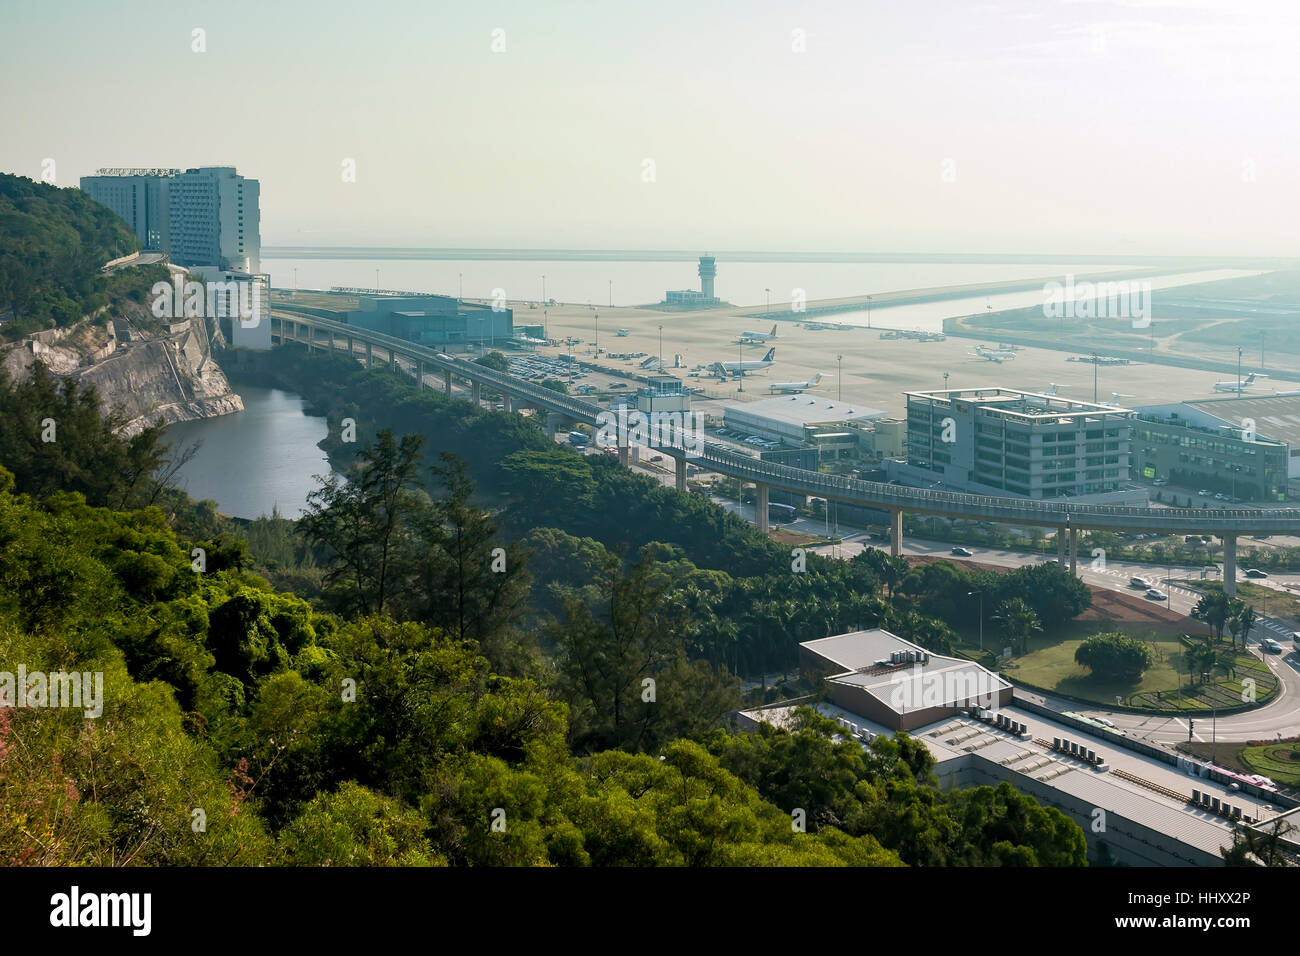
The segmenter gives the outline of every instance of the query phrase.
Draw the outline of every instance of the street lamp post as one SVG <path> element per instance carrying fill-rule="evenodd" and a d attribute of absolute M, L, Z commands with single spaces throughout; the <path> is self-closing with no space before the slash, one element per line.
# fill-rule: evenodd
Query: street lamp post
<path fill-rule="evenodd" d="M 766 298 L 766 309 L 770 316 L 770 302 L 771 292 L 770 288 L 765 288 Z"/>
<path fill-rule="evenodd" d="M 609 288 L 609 307 L 612 308 L 613 306 L 612 291 L 612 279 L 608 280 Z"/>
<path fill-rule="evenodd" d="M 842 353 L 837 355 L 838 369 L 839 369 L 837 377 L 837 400 L 842 401 L 842 363 L 843 357 Z"/>
<path fill-rule="evenodd" d="M 463 273 L 458 272 L 458 301 L 463 300 Z"/>
<path fill-rule="evenodd" d="M 943 374 L 944 382 L 944 388 L 946 393 L 948 388 L 949 372 L 945 371 Z"/>
<path fill-rule="evenodd" d="M 663 339 L 662 341 L 663 324 L 658 325 L 659 339 L 659 352 L 660 372 L 664 372 L 663 361 Z"/>
<path fill-rule="evenodd" d="M 542 299 L 544 303 L 547 302 L 546 289 L 546 279 L 545 275 L 541 275 L 542 291 Z"/>
<path fill-rule="evenodd" d="M 981 654 L 984 648 L 983 623 L 983 601 L 984 591 L 975 591 L 967 592 L 967 596 L 973 596 L 978 595 L 979 599 L 979 643 Z"/>
<path fill-rule="evenodd" d="M 1241 380 L 1241 373 L 1242 349 L 1239 345 L 1237 349 L 1238 353 L 1237 387 L 1237 396 L 1241 397 L 1242 393 Z"/>
<path fill-rule="evenodd" d="M 868 296 L 866 296 L 868 329 L 872 328 L 871 327 L 871 304 L 872 298 L 869 294 Z"/>
<path fill-rule="evenodd" d="M 743 392 L 743 369 L 739 363 L 737 368 L 738 388 L 738 392 Z M 738 349 L 738 354 L 739 362 L 743 364 L 743 348 L 744 342 L 743 338 L 739 340 Z"/>
<path fill-rule="evenodd" d="M 598 331 L 598 323 L 599 317 L 598 312 L 594 314 L 595 328 L 595 339 L 593 343 L 595 347 L 597 356 L 599 354 Z"/>

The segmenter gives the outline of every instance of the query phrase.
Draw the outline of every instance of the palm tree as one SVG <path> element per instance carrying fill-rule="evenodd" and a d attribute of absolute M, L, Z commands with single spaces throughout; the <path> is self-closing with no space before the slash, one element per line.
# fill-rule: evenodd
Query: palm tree
<path fill-rule="evenodd" d="M 1001 631 L 1023 655 L 1027 651 L 1027 643 L 1030 633 L 1034 631 L 1041 631 L 1042 627 L 1036 614 L 1022 598 L 1013 598 L 1001 603 L 993 616 L 993 620 L 1000 621 Z"/>
<path fill-rule="evenodd" d="M 1230 624 L 1233 628 L 1234 642 L 1235 648 L 1235 639 L 1239 634 L 1242 644 L 1242 651 L 1246 649 L 1249 635 L 1259 620 L 1259 616 L 1252 605 L 1243 604 L 1241 608 Z"/>
<path fill-rule="evenodd" d="M 1203 595 L 1191 612 L 1192 617 L 1205 623 L 1213 629 L 1216 641 L 1221 639 L 1224 627 L 1232 614 L 1232 599 L 1223 590 L 1216 590 Z"/>
<path fill-rule="evenodd" d="M 1281 815 L 1269 823 L 1266 829 L 1257 830 L 1252 826 L 1239 824 L 1233 831 L 1233 845 L 1229 848 L 1222 848 L 1220 852 L 1227 866 L 1253 866 L 1261 863 L 1268 868 L 1288 865 L 1282 838 L 1293 828 Z"/>

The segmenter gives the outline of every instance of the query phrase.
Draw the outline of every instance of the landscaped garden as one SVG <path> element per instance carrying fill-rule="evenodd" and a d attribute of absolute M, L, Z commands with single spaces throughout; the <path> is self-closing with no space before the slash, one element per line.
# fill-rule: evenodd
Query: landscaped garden
<path fill-rule="evenodd" d="M 1277 692 L 1278 681 L 1261 660 L 1232 646 L 1231 641 L 1194 637 L 1112 621 L 1074 621 L 1047 634 L 1036 634 L 1029 640 L 1028 653 L 1002 661 L 1000 669 L 1007 677 L 1039 689 L 1105 705 L 1119 705 L 1138 709 L 1171 712 L 1198 712 L 1242 707 L 1247 680 L 1254 680 L 1254 702 L 1263 704 Z M 1103 634 L 1120 634 L 1149 648 L 1148 663 L 1136 679 L 1100 676 L 1076 660 L 1076 653 L 1085 640 Z"/>

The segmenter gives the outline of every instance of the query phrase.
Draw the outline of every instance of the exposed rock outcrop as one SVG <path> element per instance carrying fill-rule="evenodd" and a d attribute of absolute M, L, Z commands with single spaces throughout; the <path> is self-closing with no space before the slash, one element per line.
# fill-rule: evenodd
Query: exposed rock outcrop
<path fill-rule="evenodd" d="M 205 319 L 181 320 L 158 327 L 141 305 L 133 323 L 130 307 L 106 327 L 86 321 L 56 334 L 40 333 L 7 347 L 0 360 L 12 378 L 22 379 L 38 359 L 60 377 L 72 377 L 87 385 L 94 385 L 106 410 L 117 407 L 128 420 L 119 432 L 128 438 L 159 418 L 168 423 L 195 420 L 243 411 L 243 400 L 234 391 L 212 355 L 211 326 Z"/>

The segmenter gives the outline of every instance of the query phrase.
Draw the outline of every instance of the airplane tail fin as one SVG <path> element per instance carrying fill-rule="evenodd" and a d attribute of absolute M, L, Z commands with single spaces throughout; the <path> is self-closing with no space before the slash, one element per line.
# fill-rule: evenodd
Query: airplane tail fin
<path fill-rule="evenodd" d="M 777 337 L 777 324 L 774 323 L 770 334 L 772 338 Z"/>
<path fill-rule="evenodd" d="M 1243 381 L 1245 385 L 1253 384 L 1256 378 L 1256 373 L 1252 373 Z"/>
<path fill-rule="evenodd" d="M 775 347 L 771 347 L 768 351 L 764 357 L 763 362 L 770 362 L 774 361 L 774 357 Z"/>
<path fill-rule="evenodd" d="M 822 378 L 822 374 L 819 372 L 813 376 L 812 384 L 814 387 L 819 384 Z"/>

